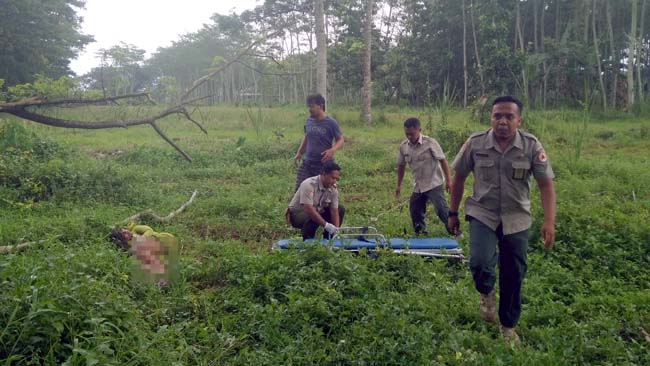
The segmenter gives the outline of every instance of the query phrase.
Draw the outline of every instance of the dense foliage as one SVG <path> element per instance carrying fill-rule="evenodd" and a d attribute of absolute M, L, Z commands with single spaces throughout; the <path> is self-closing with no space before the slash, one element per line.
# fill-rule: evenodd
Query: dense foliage
<path fill-rule="evenodd" d="M 81 20 L 77 13 L 77 9 L 84 7 L 85 1 L 81 0 L 1 0 L 0 5 L 0 49 L 0 79 L 4 79 L 8 86 L 32 82 L 37 74 L 55 78 L 71 74 L 69 64 L 84 46 L 94 39 L 90 36 L 80 33 Z"/>
<path fill-rule="evenodd" d="M 551 252 L 543 252 L 537 232 L 542 218 L 537 190 L 533 199 L 535 220 L 529 253 L 530 268 L 524 287 L 524 308 L 519 329 L 524 345 L 514 350 L 500 340 L 497 326 L 483 324 L 477 313 L 478 298 L 465 264 L 430 260 L 387 253 L 352 255 L 320 248 L 282 252 L 268 250 L 275 240 L 298 235 L 286 227 L 282 215 L 291 194 L 295 172 L 291 160 L 299 141 L 305 108 L 263 109 L 251 114 L 236 108 L 201 108 L 210 133 L 207 137 L 174 121 L 163 122 L 162 127 L 191 147 L 194 163 L 187 164 L 146 127 L 104 131 L 75 131 L 3 122 L 0 137 L 0 244 L 45 240 L 24 252 L 0 255 L 0 358 L 8 365 L 279 365 L 383 365 L 406 364 L 461 365 L 645 365 L 650 363 L 650 258 L 648 254 L 650 209 L 649 130 L 645 121 L 631 118 L 604 119 L 570 110 L 527 113 L 525 127 L 541 138 L 555 167 L 558 198 L 558 242 Z M 425 121 L 425 133 L 438 137 L 450 159 L 468 134 L 486 127 L 469 121 L 468 113 L 448 110 L 445 115 L 426 110 L 382 109 L 373 127 L 358 121 L 358 111 L 331 107 L 331 112 L 341 123 L 348 141 L 337 157 L 343 168 L 340 186 L 349 224 L 362 226 L 384 211 L 376 225 L 388 236 L 406 236 L 411 232 L 407 210 L 394 209 L 395 152 L 402 135 L 401 122 L 412 113 Z M 181 281 L 164 290 L 132 281 L 130 257 L 105 239 L 110 225 L 147 208 L 164 215 L 186 201 L 193 189 L 200 190 L 195 204 L 168 224 L 147 223 L 177 235 L 183 244 Z M 49 194 L 27 194 L 30 182 L 50 188 Z M 432 234 L 445 236 L 443 228 L 430 216 Z M 53 176 L 47 166 L 58 165 Z M 460 243 L 467 250 L 467 235 Z"/>
<path fill-rule="evenodd" d="M 483 95 L 514 93 L 520 95 L 534 107 L 559 106 L 596 106 L 603 109 L 624 107 L 630 109 L 645 105 L 650 89 L 650 26 L 645 19 L 650 19 L 647 0 L 523 0 L 448 0 L 436 1 L 385 0 L 375 1 L 372 37 L 372 75 L 375 104 L 405 104 L 421 106 L 439 102 L 443 97 L 445 84 L 455 92 L 455 104 L 471 103 Z M 134 59 L 123 65 L 105 63 L 86 76 L 95 87 L 102 82 L 111 94 L 123 90 L 110 86 L 118 74 L 133 88 L 150 88 L 160 99 L 169 100 L 176 90 L 185 89 L 198 77 L 224 60 L 232 58 L 248 42 L 262 35 L 275 33 L 256 54 L 267 57 L 246 57 L 199 90 L 208 103 L 244 103 L 252 101 L 267 103 L 302 102 L 307 94 L 315 89 L 315 49 L 313 0 L 267 0 L 255 8 L 239 14 L 216 15 L 200 30 L 183 36 L 171 46 L 161 48 L 148 60 Z M 359 104 L 362 81 L 363 32 L 367 0 L 331 0 L 326 2 L 328 45 L 328 99 L 338 103 Z M 467 90 L 464 85 L 467 70 Z"/>

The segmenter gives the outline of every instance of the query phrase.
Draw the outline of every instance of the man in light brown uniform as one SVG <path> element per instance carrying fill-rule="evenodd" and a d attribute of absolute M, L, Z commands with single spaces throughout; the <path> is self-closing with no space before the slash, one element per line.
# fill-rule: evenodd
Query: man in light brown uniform
<path fill-rule="evenodd" d="M 408 118 L 404 123 L 404 130 L 406 138 L 400 145 L 397 162 L 397 186 L 395 192 L 396 197 L 400 197 L 402 183 L 407 162 L 411 169 L 414 181 L 414 188 L 410 200 L 410 213 L 414 230 L 418 234 L 427 235 L 425 219 L 426 205 L 429 200 L 433 203 L 437 215 L 447 230 L 448 213 L 449 209 L 444 195 L 443 184 L 448 192 L 450 188 L 450 170 L 443 151 L 436 140 L 421 133 L 420 121 L 416 118 Z"/>
<path fill-rule="evenodd" d="M 463 195 L 465 180 L 470 173 L 474 174 L 473 195 L 465 200 L 465 217 L 469 221 L 470 239 L 470 265 L 476 289 L 481 293 L 480 313 L 485 321 L 497 322 L 495 287 L 496 276 L 495 265 L 499 263 L 499 286 L 500 290 L 498 316 L 504 338 L 517 344 L 521 341 L 514 329 L 519 320 L 521 309 L 521 289 L 527 266 L 526 252 L 530 227 L 532 222 L 530 208 L 530 177 L 534 176 L 540 189 L 544 218 L 541 233 L 546 250 L 554 244 L 555 234 L 556 197 L 553 182 L 554 175 L 544 149 L 535 136 L 518 130 L 521 124 L 522 102 L 511 96 L 501 96 L 493 102 L 490 130 L 473 134 L 465 143 L 452 163 L 455 173 L 452 183 L 448 226 L 451 231 L 459 232 L 458 208 Z"/>
<path fill-rule="evenodd" d="M 323 164 L 320 174 L 306 179 L 300 184 L 291 201 L 288 208 L 287 213 L 288 220 L 293 227 L 300 228 L 302 231 L 303 240 L 314 238 L 316 230 L 320 226 L 324 227 L 323 237 L 328 240 L 337 232 L 339 227 L 343 221 L 345 211 L 343 206 L 339 204 L 339 195 L 336 184 L 339 179 L 341 167 L 332 161 L 328 161 Z"/>

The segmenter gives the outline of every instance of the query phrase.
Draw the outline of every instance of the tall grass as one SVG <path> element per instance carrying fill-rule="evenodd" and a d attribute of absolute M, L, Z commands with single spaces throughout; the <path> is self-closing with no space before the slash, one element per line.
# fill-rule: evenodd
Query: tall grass
<path fill-rule="evenodd" d="M 543 219 L 538 191 L 533 189 L 533 224 L 521 324 L 522 347 L 514 350 L 500 340 L 498 327 L 481 322 L 477 310 L 478 299 L 468 269 L 460 263 L 433 261 L 387 253 L 354 255 L 317 248 L 277 253 L 268 250 L 275 240 L 297 236 L 284 222 L 283 212 L 291 196 L 295 172 L 292 157 L 300 141 L 306 108 L 263 109 L 264 121 L 257 130 L 244 108 L 216 107 L 201 110 L 209 135 L 204 135 L 174 118 L 161 124 L 195 159 L 189 165 L 148 128 L 108 131 L 77 131 L 1 121 L 0 150 L 0 244 L 45 240 L 26 251 L 0 256 L 0 365 L 279 365 L 401 364 L 470 365 L 566 365 L 650 365 L 650 294 L 649 227 L 642 224 L 650 219 L 649 141 L 645 121 L 629 116 L 599 120 L 571 110 L 529 112 L 524 126 L 540 138 L 555 169 L 558 198 L 557 243 L 551 252 L 542 251 L 538 232 Z M 358 111 L 329 106 L 329 112 L 340 120 L 347 144 L 336 156 L 343 169 L 339 185 L 348 225 L 367 225 L 384 210 L 376 225 L 387 237 L 412 236 L 408 208 L 389 210 L 400 203 L 393 197 L 396 150 L 403 137 L 402 120 L 412 115 L 439 121 L 431 129 L 451 159 L 469 133 L 485 129 L 463 111 L 447 110 L 445 120 L 438 110 L 375 108 L 385 121 L 371 126 L 358 122 Z M 164 290 L 131 279 L 131 258 L 105 239 L 111 225 L 147 208 L 163 215 L 182 205 L 194 189 L 200 191 L 195 203 L 169 223 L 150 223 L 158 230 L 174 233 L 182 243 L 181 280 Z M 53 189 L 37 199 L 20 198 L 28 183 L 18 186 L 6 177 L 37 181 Z M 427 222 L 432 235 L 445 236 L 444 228 L 429 211 Z M 40 180 L 43 176 L 63 178 L 62 184 Z M 467 236 L 459 242 L 469 252 Z"/>

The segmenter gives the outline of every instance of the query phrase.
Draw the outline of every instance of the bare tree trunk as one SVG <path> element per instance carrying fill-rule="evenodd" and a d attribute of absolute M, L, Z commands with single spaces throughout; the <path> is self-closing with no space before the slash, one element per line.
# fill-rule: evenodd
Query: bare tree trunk
<path fill-rule="evenodd" d="M 638 0 L 632 0 L 631 15 L 631 29 L 629 37 L 628 54 L 628 60 L 627 77 L 628 87 L 627 94 L 628 96 L 627 105 L 629 111 L 631 109 L 635 102 L 634 73 L 635 63 L 636 38 L 636 34 L 638 13 Z"/>
<path fill-rule="evenodd" d="M 639 41 L 637 43 L 637 58 L 637 78 L 638 100 L 640 103 L 644 103 L 644 92 L 642 75 L 641 70 L 643 45 L 644 39 L 645 14 L 647 9 L 648 0 L 642 0 L 642 4 L 640 16 L 639 37 L 638 36 Z"/>
<path fill-rule="evenodd" d="M 308 88 L 310 94 L 314 89 L 313 90 L 314 80 L 314 67 L 313 58 L 310 58 L 309 73 L 309 79 Z M 309 45 L 310 55 L 314 54 L 313 42 L 313 38 L 311 34 L 310 33 L 309 40 Z M 315 36 L 315 31 L 314 34 Z"/>
<path fill-rule="evenodd" d="M 522 28 L 522 24 L 521 17 L 519 1 L 516 1 L 516 23 L 515 46 L 517 42 L 517 38 L 519 41 L 520 49 L 523 55 L 526 53 Z M 522 95 L 524 96 L 525 100 L 529 100 L 528 81 L 526 71 L 524 66 L 521 71 L 522 77 Z"/>
<path fill-rule="evenodd" d="M 542 99 L 542 105 L 544 109 L 546 109 L 547 103 L 547 89 L 549 69 L 545 58 L 542 64 L 543 72 L 543 76 L 542 93 L 541 91 Z M 545 0 L 542 0 L 541 14 L 540 25 L 540 49 L 542 53 L 545 53 L 545 39 L 544 41 L 545 33 Z"/>
<path fill-rule="evenodd" d="M 470 18 L 471 22 L 474 45 L 475 56 L 477 61 L 477 65 L 480 82 L 481 92 L 482 97 L 485 93 L 485 86 L 482 67 L 480 57 L 477 40 L 477 34 L 475 26 L 474 15 L 474 5 L 473 0 L 470 0 Z"/>
<path fill-rule="evenodd" d="M 467 31 L 466 20 L 466 4 L 464 0 L 462 2 L 462 11 L 463 33 L 463 70 L 464 90 L 463 107 L 467 109 L 468 89 L 468 75 L 467 64 L 466 35 Z"/>
<path fill-rule="evenodd" d="M 560 27 L 560 2 L 556 0 L 555 17 L 555 40 L 557 44 L 560 44 L 560 33 L 561 35 Z M 561 74 L 561 65 L 558 59 L 558 72 L 556 72 L 556 85 L 555 102 L 556 106 L 560 100 L 561 82 L 562 77 Z"/>
<path fill-rule="evenodd" d="M 585 45 L 589 44 L 588 43 L 589 28 L 589 12 L 590 14 L 589 7 L 590 9 L 589 2 L 592 1 L 596 1 L 594 0 L 584 0 L 584 21 L 583 40 Z"/>
<path fill-rule="evenodd" d="M 612 12 L 609 0 L 605 0 L 606 10 L 606 15 L 608 28 L 608 32 L 612 64 L 612 78 L 610 102 L 611 107 L 615 109 L 617 104 L 617 91 L 618 77 L 620 69 L 620 56 L 615 44 L 614 37 L 612 22 Z"/>
<path fill-rule="evenodd" d="M 590 25 L 590 11 L 591 13 L 590 1 L 595 3 L 595 0 L 583 0 L 583 9 L 582 9 L 584 17 L 583 43 L 586 47 L 588 45 L 588 41 Z M 583 73 L 583 99 L 587 105 L 591 105 L 591 97 L 593 93 L 591 86 L 591 78 L 587 76 L 587 73 Z M 576 18 L 576 25 L 577 23 L 577 16 Z"/>
<path fill-rule="evenodd" d="M 364 30 L 364 47 L 365 45 L 363 61 L 363 86 L 362 90 L 363 108 L 362 116 L 364 121 L 369 124 L 372 123 L 371 105 L 372 95 L 371 70 L 371 57 L 372 35 L 373 13 L 373 0 L 368 0 L 366 6 L 367 6 L 366 13 L 366 22 Z"/>
<path fill-rule="evenodd" d="M 594 49 L 597 62 L 598 76 L 600 88 L 601 89 L 603 110 L 607 112 L 607 95 L 605 87 L 602 73 L 601 58 L 598 43 L 598 39 L 596 25 L 596 1 L 593 1 L 592 8 L 592 25 L 593 37 Z"/>
<path fill-rule="evenodd" d="M 317 55 L 316 76 L 316 92 L 319 93 L 327 100 L 327 48 L 326 44 L 327 40 L 325 30 L 324 0 L 316 0 L 314 12 L 315 14 L 315 25 L 317 49 L 316 50 Z"/>
<path fill-rule="evenodd" d="M 533 8 L 533 32 L 534 48 L 537 53 L 539 49 L 539 45 L 538 24 L 538 0 L 533 0 L 532 4 Z"/>

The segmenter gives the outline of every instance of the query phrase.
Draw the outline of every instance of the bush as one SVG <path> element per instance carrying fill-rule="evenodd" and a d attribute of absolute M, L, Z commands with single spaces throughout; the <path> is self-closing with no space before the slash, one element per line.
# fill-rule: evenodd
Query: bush
<path fill-rule="evenodd" d="M 129 181 L 135 179 L 135 175 L 129 176 L 123 173 L 121 169 L 109 163 L 105 165 L 89 165 L 87 161 L 78 158 L 72 159 L 73 152 L 63 148 L 55 142 L 42 139 L 19 123 L 13 122 L 5 124 L 0 132 L 0 187 L 9 188 L 6 192 L 11 195 L 5 199 L 25 203 L 36 202 L 51 199 L 58 196 L 62 199 L 96 199 L 118 201 L 128 199 L 129 193 Z"/>

